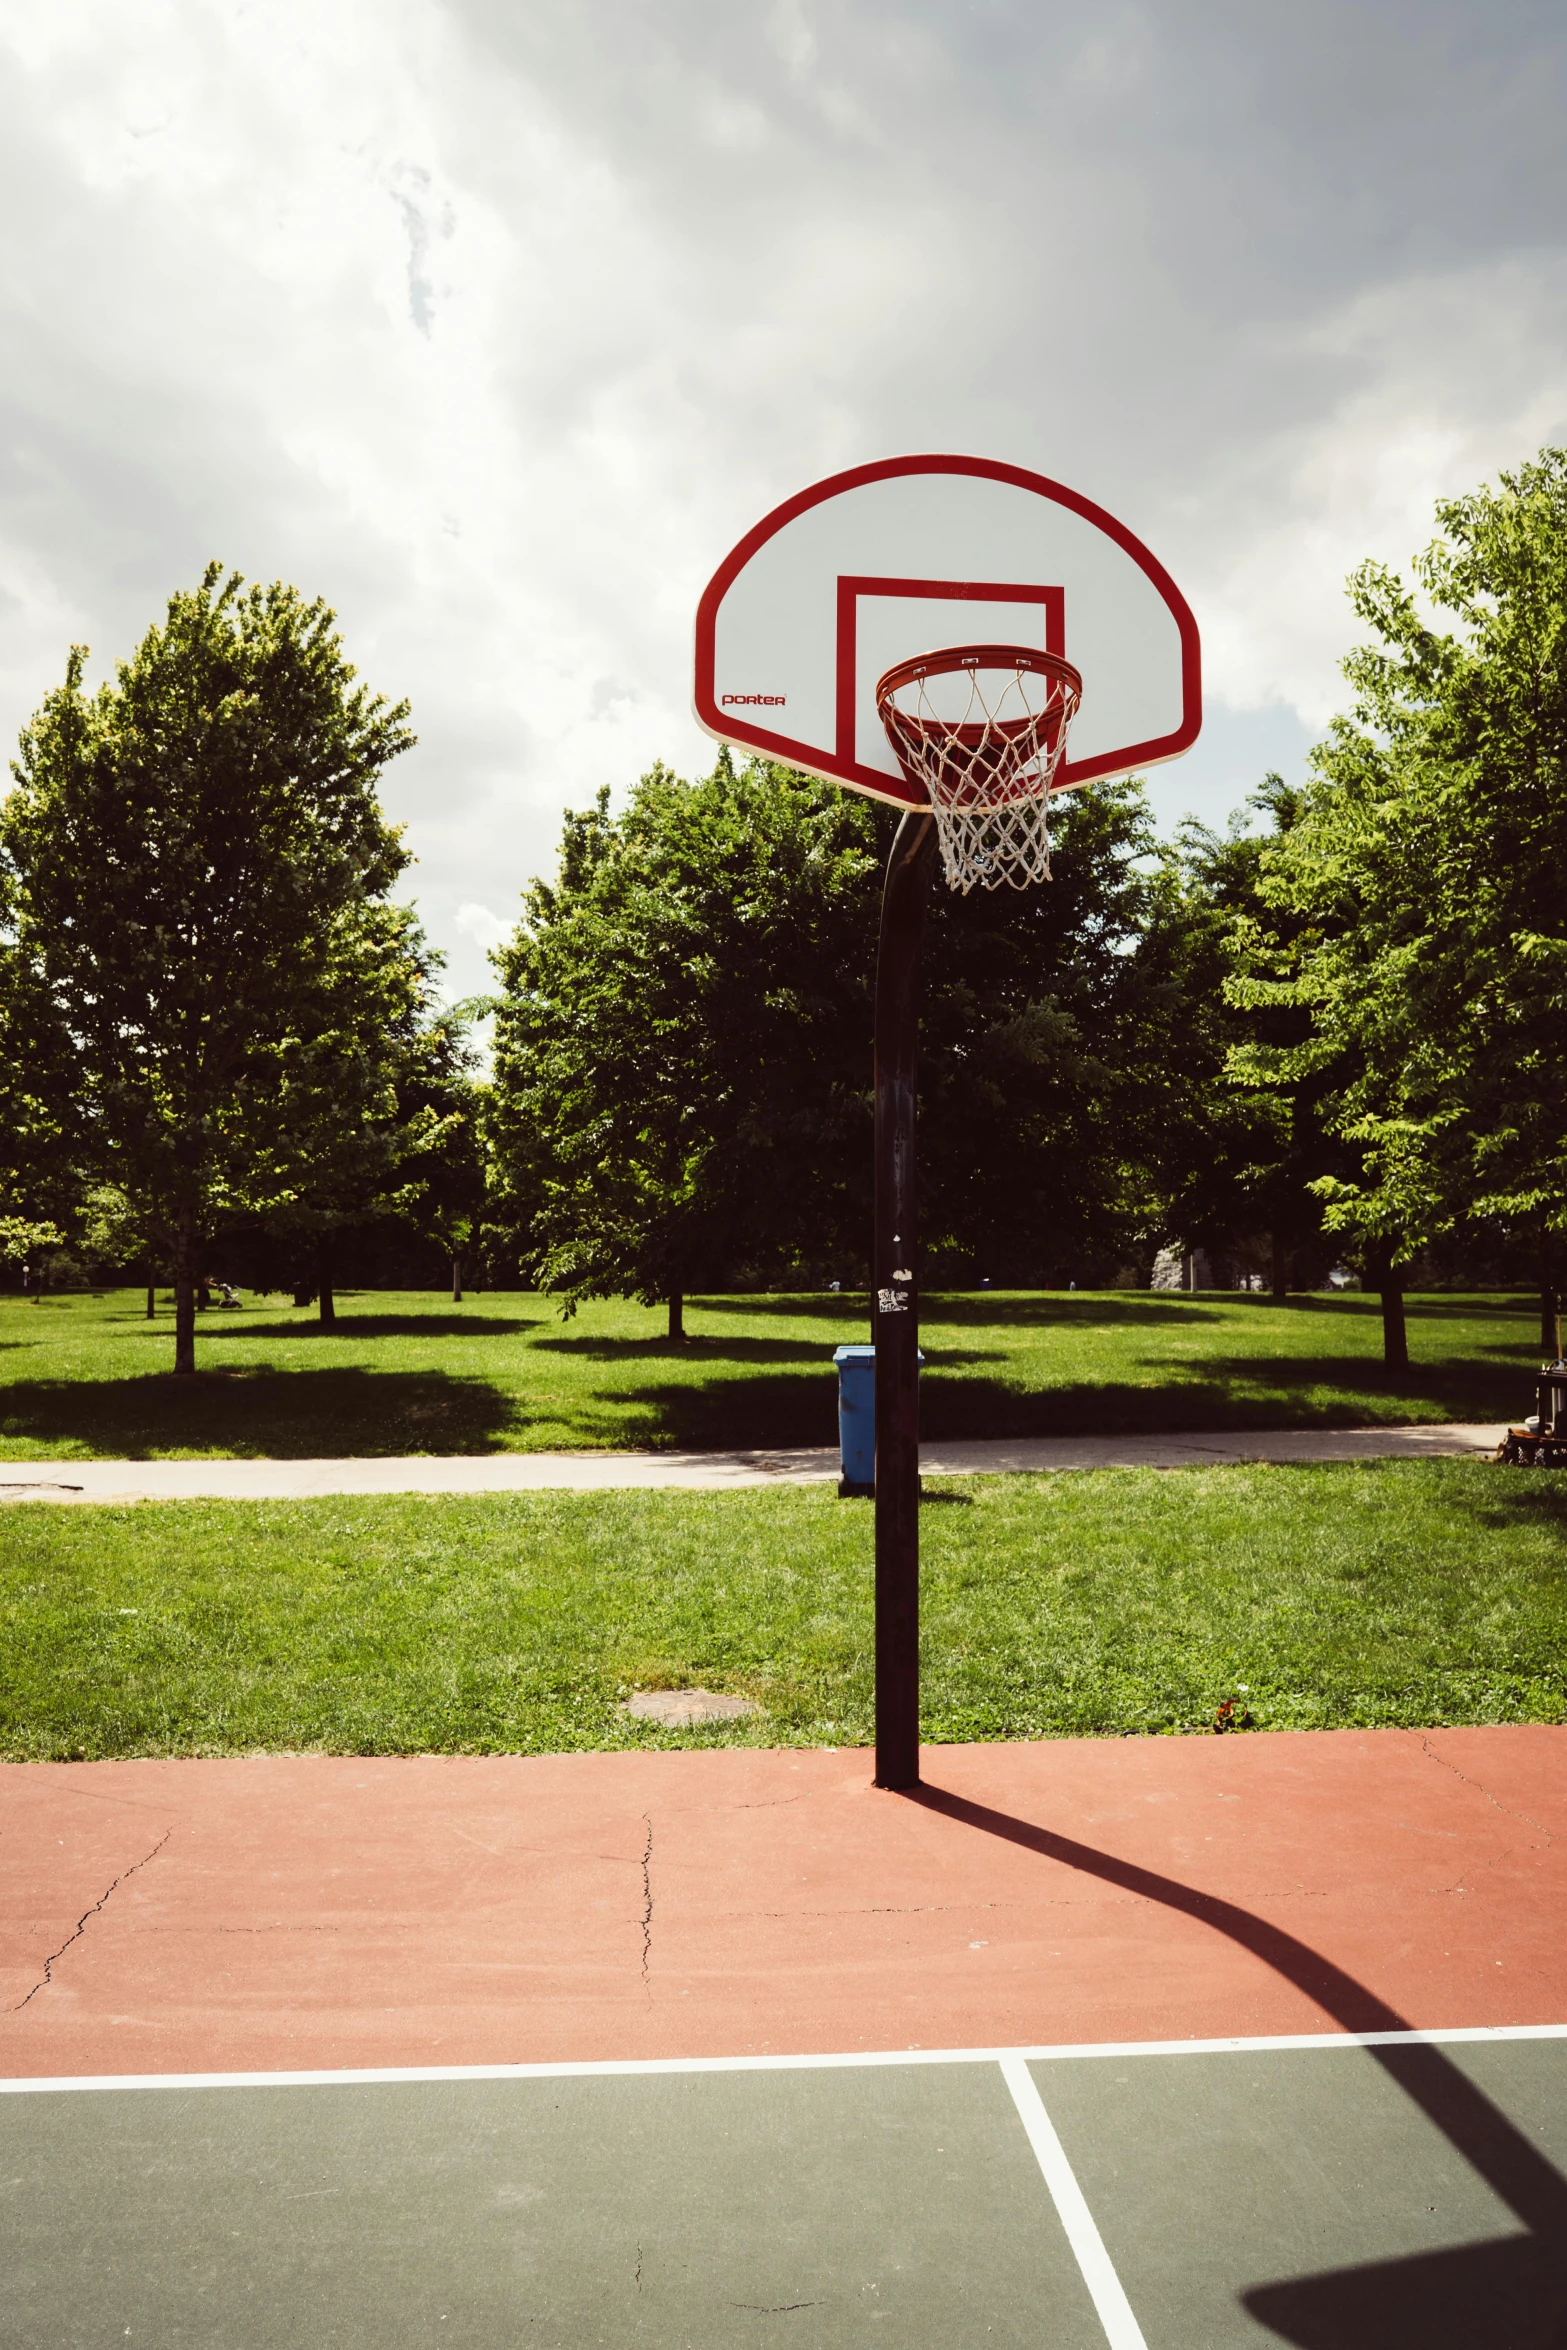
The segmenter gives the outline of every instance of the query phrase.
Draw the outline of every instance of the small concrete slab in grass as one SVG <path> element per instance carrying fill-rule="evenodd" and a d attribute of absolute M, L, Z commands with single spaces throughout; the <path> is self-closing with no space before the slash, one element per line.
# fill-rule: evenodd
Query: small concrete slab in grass
<path fill-rule="evenodd" d="M 742 1697 L 692 1689 L 688 1690 L 652 1690 L 635 1692 L 620 1709 L 635 1717 L 653 1721 L 664 1727 L 686 1728 L 746 1718 L 757 1714 L 761 1709 L 755 1702 Z"/>

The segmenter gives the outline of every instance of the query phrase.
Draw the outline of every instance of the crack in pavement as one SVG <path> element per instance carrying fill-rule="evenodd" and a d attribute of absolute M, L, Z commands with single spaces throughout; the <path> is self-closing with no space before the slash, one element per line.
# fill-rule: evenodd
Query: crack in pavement
<path fill-rule="evenodd" d="M 643 1895 L 643 1908 L 640 1922 L 642 1935 L 641 1980 L 647 2000 L 651 2004 L 650 1966 L 651 1962 L 651 1933 L 653 1906 L 651 1882 L 651 1860 L 653 1844 L 653 1828 L 650 1814 L 643 1814 L 646 1831 L 646 1840 L 641 1860 Z"/>
<path fill-rule="evenodd" d="M 1465 1784 L 1472 1787 L 1505 1816 L 1517 1818 L 1534 1828 L 1545 1840 L 1547 1847 L 1554 1847 L 1554 1837 L 1546 1827 L 1531 1816 L 1503 1803 L 1486 1788 L 1482 1782 L 1472 1778 L 1444 1756 L 1438 1753 L 1431 1743 L 1429 1736 L 1421 1734 L 1422 1748 L 1428 1757 L 1451 1772 Z"/>
<path fill-rule="evenodd" d="M 897 1915 L 942 1914 L 974 1915 L 1003 1909 L 1026 1912 L 1036 1905 L 1019 1902 L 972 1901 L 947 1904 L 893 1905 L 866 1905 L 857 1903 L 843 1907 L 762 1911 L 739 1909 L 718 1913 L 728 1920 L 745 1920 L 757 1917 L 779 1921 L 850 1918 L 884 1914 Z"/>
<path fill-rule="evenodd" d="M 57 1960 L 83 1935 L 90 1920 L 102 1911 L 115 1890 L 131 1876 L 147 1865 L 166 1845 L 173 1833 L 172 1824 L 160 1839 L 143 1858 L 118 1874 L 95 1903 L 80 1918 L 74 1930 L 59 1947 L 46 1958 L 42 1975 L 25 1996 L 13 2006 L 12 2012 L 19 2012 L 42 1990 L 52 1984 L 52 1969 Z"/>
<path fill-rule="evenodd" d="M 1137 1892 L 1117 1893 L 1106 1896 L 1039 1896 L 1008 1901 L 967 1901 L 941 1904 L 887 1905 L 856 1903 L 832 1908 L 792 1909 L 755 1912 L 741 1908 L 713 1914 L 729 1919 L 758 1917 L 785 1922 L 794 1920 L 856 1918 L 872 1915 L 977 1914 L 1004 1911 L 1026 1917 L 1041 1911 L 1133 1908 L 1146 1903 L 1149 1897 Z M 1299 1884 L 1278 1888 L 1268 1897 L 1282 1904 L 1296 1901 L 1319 1902 L 1330 1898 L 1330 1888 Z"/>
<path fill-rule="evenodd" d="M 904 1905 L 873 1905 L 844 1912 L 795 1913 L 800 1914 L 895 1915 L 946 1914 L 972 1915 L 995 1910 L 1004 1905 L 993 1902 Z M 1007 1906 L 1015 1908 L 1022 1905 L 1012 1904 Z"/>
<path fill-rule="evenodd" d="M 300 1934 L 336 1934 L 344 1930 L 341 1926 L 316 1923 L 304 1924 L 275 1923 L 262 1926 L 219 1926 L 212 1929 L 215 1933 L 230 1935 L 257 1935 L 277 1933 Z M 186 1928 L 180 1927 L 173 1931 L 186 1932 Z"/>

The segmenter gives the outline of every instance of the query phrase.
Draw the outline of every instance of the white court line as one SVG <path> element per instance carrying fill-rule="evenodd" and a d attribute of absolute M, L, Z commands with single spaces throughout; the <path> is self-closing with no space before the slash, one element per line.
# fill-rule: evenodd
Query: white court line
<path fill-rule="evenodd" d="M 1011 2094 L 1102 2325 L 1111 2350 L 1147 2350 L 1145 2340 L 1025 2059 L 1011 2054 L 1000 2061 L 1000 2069 Z"/>
<path fill-rule="evenodd" d="M 1268 2053 L 1405 2045 L 1468 2044 L 1567 2038 L 1567 2023 L 1492 2027 L 1457 2027 L 1358 2034 L 1340 2033 L 955 2049 L 921 2049 L 660 2059 L 570 2060 L 486 2065 L 0 2078 L 0 2094 L 223 2088 L 312 2087 L 868 2068 L 897 2065 L 1039 2063 L 1101 2058 Z"/>

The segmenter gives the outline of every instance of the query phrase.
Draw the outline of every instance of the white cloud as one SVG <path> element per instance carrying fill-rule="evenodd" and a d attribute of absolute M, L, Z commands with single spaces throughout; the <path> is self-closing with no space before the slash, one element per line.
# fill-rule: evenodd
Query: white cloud
<path fill-rule="evenodd" d="M 507 919 L 496 914 L 491 908 L 475 901 L 465 901 L 457 906 L 453 919 L 455 928 L 487 955 L 510 937 L 515 927 L 515 917 Z"/>
<path fill-rule="evenodd" d="M 1216 724 L 1181 775 L 1232 796 L 1266 741 L 1287 758 L 1335 701 L 1335 663 L 1351 631 L 1341 580 L 1363 553 L 1402 560 L 1429 536 L 1431 501 L 1567 432 L 1562 23 L 1536 0 L 1327 0 L 1304 15 L 1201 0 L 1069 10 L 1062 0 L 842 0 L 737 10 L 719 0 L 506 0 L 52 0 L 0 0 L 0 190 L 5 198 L 6 468 L 0 483 L 0 728 L 14 732 L 83 638 L 101 669 L 213 555 L 329 596 L 365 675 L 412 702 L 421 745 L 387 780 L 419 861 L 411 877 L 460 993 L 488 983 L 481 950 L 528 877 L 551 861 L 561 810 L 665 757 L 684 767 L 709 755 L 687 716 L 690 613 L 712 564 L 768 505 L 825 470 L 903 447 L 967 447 L 1037 465 L 1122 511 L 1183 581 L 1203 620 Z"/>

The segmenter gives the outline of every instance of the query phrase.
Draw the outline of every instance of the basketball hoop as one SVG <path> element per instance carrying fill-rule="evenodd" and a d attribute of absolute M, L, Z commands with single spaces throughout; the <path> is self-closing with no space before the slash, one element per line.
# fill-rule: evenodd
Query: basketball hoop
<path fill-rule="evenodd" d="M 918 1077 L 920 947 L 937 847 L 953 890 L 1023 888 L 1050 875 L 1047 807 L 1052 794 L 1180 756 L 1197 738 L 1201 721 L 1201 658 L 1196 622 L 1169 573 L 1123 523 L 1066 486 L 1012 465 L 959 455 L 901 456 L 840 472 L 786 499 L 737 542 L 704 589 L 695 620 L 694 709 L 705 731 L 762 759 L 833 781 L 899 812 L 883 885 L 875 990 L 874 1233 L 870 1274 L 875 1374 L 875 1782 L 908 1791 L 920 1783 Z M 1066 753 L 1085 681 L 1066 653 L 1082 662 L 1091 700 L 1088 736 Z"/>
<path fill-rule="evenodd" d="M 946 880 L 953 890 L 1027 886 L 1049 876 L 1048 798 L 1083 691 L 1080 673 L 1066 660 L 1042 650 L 1011 645 L 986 644 L 951 647 L 901 662 L 880 676 L 875 703 L 892 748 L 909 782 L 922 791 L 934 813 Z"/>

